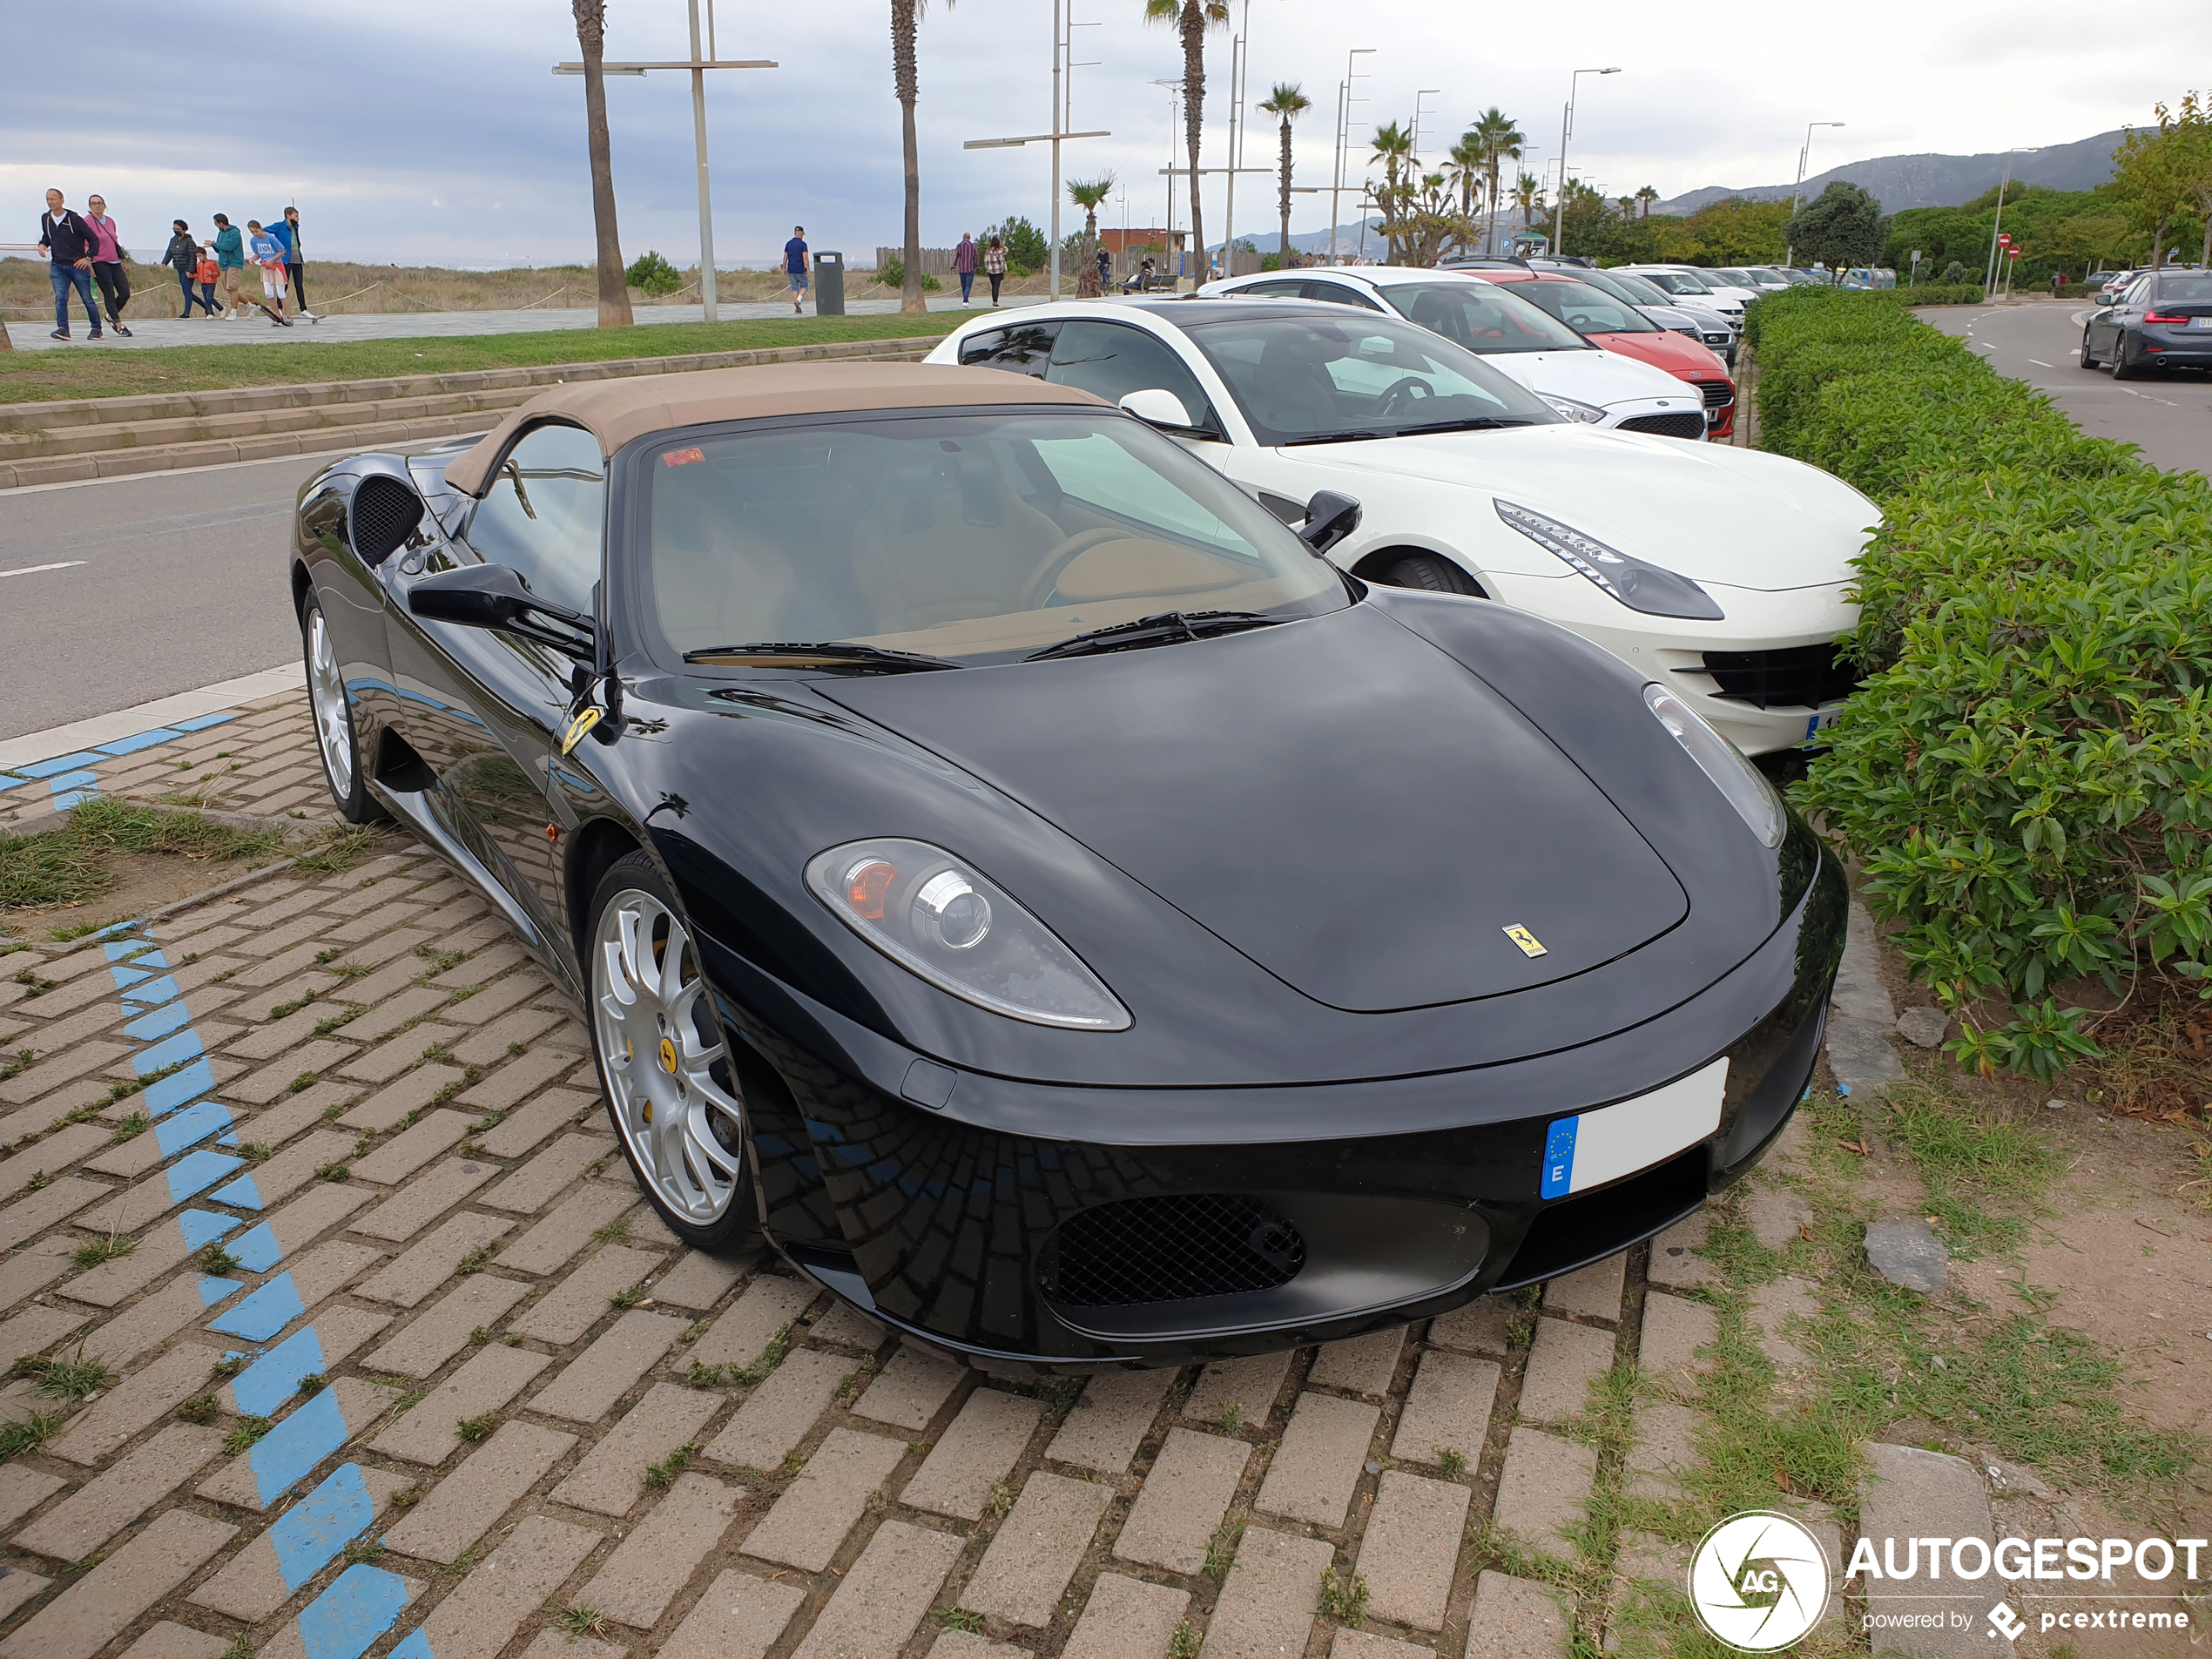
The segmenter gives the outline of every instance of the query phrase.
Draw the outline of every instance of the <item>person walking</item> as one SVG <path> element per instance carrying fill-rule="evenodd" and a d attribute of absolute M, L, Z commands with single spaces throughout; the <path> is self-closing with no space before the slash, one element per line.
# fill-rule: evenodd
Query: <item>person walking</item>
<path fill-rule="evenodd" d="M 51 338 L 70 340 L 69 294 L 73 289 L 83 303 L 89 322 L 88 339 L 99 341 L 103 336 L 100 314 L 93 302 L 91 270 L 95 239 L 91 228 L 79 215 L 66 207 L 64 195 L 57 188 L 46 191 L 46 212 L 41 216 L 38 247 L 50 260 L 50 274 L 56 307 L 56 325 Z"/>
<path fill-rule="evenodd" d="M 1100 290 L 1102 293 L 1110 292 L 1111 253 L 1101 243 L 1096 253 Z"/>
<path fill-rule="evenodd" d="M 248 220 L 249 252 L 260 273 L 265 299 L 260 307 L 278 326 L 293 327 L 287 312 L 287 280 L 283 243 L 256 220 Z"/>
<path fill-rule="evenodd" d="M 122 313 L 132 294 L 116 223 L 107 216 L 105 199 L 97 194 L 88 197 L 88 212 L 84 217 L 95 239 L 91 274 L 98 287 L 111 327 L 115 334 L 123 338 L 132 338 L 132 331 L 122 322 Z"/>
<path fill-rule="evenodd" d="M 999 307 L 1001 289 L 1008 263 L 1005 244 L 1001 237 L 994 234 L 989 239 L 983 256 L 982 267 L 989 281 L 992 307 Z"/>
<path fill-rule="evenodd" d="M 226 320 L 243 318 L 248 302 L 241 287 L 246 263 L 246 250 L 243 236 L 225 214 L 218 213 L 212 217 L 217 231 L 212 247 L 225 293 L 226 304 L 223 314 Z"/>
<path fill-rule="evenodd" d="M 969 233 L 964 232 L 954 251 L 954 268 L 960 280 L 962 307 L 969 305 L 979 260 L 979 251 Z"/>
<path fill-rule="evenodd" d="M 287 206 L 278 221 L 269 224 L 268 233 L 283 245 L 286 271 L 292 303 L 297 317 L 312 321 L 320 320 L 308 307 L 304 287 L 304 261 L 301 243 L 299 211 L 295 206 Z"/>
<path fill-rule="evenodd" d="M 216 286 L 221 273 L 211 245 L 203 243 L 192 274 L 200 287 L 201 301 L 209 320 L 216 320 L 220 314 L 215 303 Z"/>
<path fill-rule="evenodd" d="M 184 304 L 179 317 L 186 320 L 192 315 L 192 306 L 199 301 L 192 286 L 201 252 L 199 244 L 191 234 L 187 221 L 179 219 L 173 221 L 172 238 L 164 253 L 162 262 L 177 273 Z M 212 302 L 208 307 L 208 315 L 212 315 Z"/>
<path fill-rule="evenodd" d="M 808 274 L 810 268 L 809 251 L 803 226 L 794 226 L 793 235 L 785 246 L 786 271 L 789 289 L 792 297 L 794 314 L 800 314 L 809 282 Z"/>

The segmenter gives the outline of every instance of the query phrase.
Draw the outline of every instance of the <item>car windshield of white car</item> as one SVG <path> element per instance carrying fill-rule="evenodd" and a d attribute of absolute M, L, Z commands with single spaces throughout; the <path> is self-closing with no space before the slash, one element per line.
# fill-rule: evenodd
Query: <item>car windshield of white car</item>
<path fill-rule="evenodd" d="M 1187 326 L 1187 334 L 1225 382 L 1260 444 L 1272 446 L 1385 438 L 1416 433 L 1556 423 L 1562 419 L 1551 407 L 1472 353 L 1423 329 L 1379 316 L 1359 315 L 1340 321 L 1301 316 L 1239 319 Z"/>
<path fill-rule="evenodd" d="M 1662 332 L 1632 307 L 1606 294 L 1592 286 L 1573 279 L 1531 280 L 1514 286 L 1532 302 L 1582 334 L 1609 333 L 1634 334 Z"/>
<path fill-rule="evenodd" d="M 703 671 L 905 672 L 1009 661 L 1100 629 L 1177 612 L 1193 620 L 1172 642 L 1229 630 L 1323 614 L 1350 602 L 1332 570 L 1249 496 L 1143 422 L 1105 408 L 1058 412 L 870 416 L 768 429 L 692 429 L 643 445 L 629 475 L 645 588 L 639 610 L 657 625 L 666 653 Z"/>
<path fill-rule="evenodd" d="M 1484 354 L 1594 348 L 1571 328 L 1512 292 L 1494 285 L 1460 280 L 1393 285 L 1380 290 L 1390 305 L 1410 321 L 1475 353 Z"/>

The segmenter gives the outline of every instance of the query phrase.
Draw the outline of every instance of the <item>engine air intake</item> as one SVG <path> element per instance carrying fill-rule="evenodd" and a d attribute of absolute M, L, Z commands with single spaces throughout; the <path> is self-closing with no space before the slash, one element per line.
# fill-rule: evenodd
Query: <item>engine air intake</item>
<path fill-rule="evenodd" d="M 1296 1227 L 1266 1204 L 1242 1195 L 1210 1194 L 1143 1198 L 1105 1204 L 1081 1212 L 1061 1227 L 1044 1268 L 1046 1294 L 1065 1305 L 1082 1307 L 1127 1305 L 1273 1290 L 1291 1281 L 1305 1265 L 1305 1243 Z"/>
<path fill-rule="evenodd" d="M 1848 697 L 1863 681 L 1858 667 L 1826 644 L 1744 652 L 1709 651 L 1703 654 L 1705 671 L 1716 680 L 1722 698 L 1750 703 L 1760 708 L 1785 707 L 1817 708 Z"/>
<path fill-rule="evenodd" d="M 1684 439 L 1701 439 L 1707 430 L 1707 419 L 1703 414 L 1693 411 L 1676 414 L 1652 415 L 1625 419 L 1619 423 L 1618 430 L 1653 434 Z"/>
<path fill-rule="evenodd" d="M 372 567 L 381 563 L 412 535 L 420 523 L 424 509 L 420 496 L 395 479 L 374 475 L 362 481 L 353 497 L 352 536 L 355 554 Z"/>

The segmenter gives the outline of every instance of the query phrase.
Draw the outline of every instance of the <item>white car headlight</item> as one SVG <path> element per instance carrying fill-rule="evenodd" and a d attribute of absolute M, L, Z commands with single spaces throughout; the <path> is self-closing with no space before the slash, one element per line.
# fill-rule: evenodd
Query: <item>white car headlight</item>
<path fill-rule="evenodd" d="M 988 1010 L 1033 1023 L 1090 1030 L 1123 1030 L 1132 1025 L 1131 1015 L 1087 966 L 1032 914 L 989 880 L 942 849 L 911 840 L 882 838 L 843 844 L 816 855 L 805 867 L 806 884 L 828 908 L 870 945 L 936 987 Z"/>
<path fill-rule="evenodd" d="M 1644 700 L 1654 716 L 1676 738 L 1726 798 L 1764 845 L 1770 849 L 1779 846 L 1786 829 L 1786 811 L 1779 795 L 1770 782 L 1734 745 L 1662 685 L 1652 682 L 1644 687 Z"/>
<path fill-rule="evenodd" d="M 1552 394 L 1538 393 L 1539 396 L 1555 411 L 1569 421 L 1587 424 L 1601 422 L 1604 418 L 1604 409 Z"/>
<path fill-rule="evenodd" d="M 1494 497 L 1494 510 L 1507 524 L 1538 543 L 1624 605 L 1645 614 L 1702 620 L 1724 620 L 1724 612 L 1705 590 L 1691 579 L 1622 553 L 1552 518 Z"/>

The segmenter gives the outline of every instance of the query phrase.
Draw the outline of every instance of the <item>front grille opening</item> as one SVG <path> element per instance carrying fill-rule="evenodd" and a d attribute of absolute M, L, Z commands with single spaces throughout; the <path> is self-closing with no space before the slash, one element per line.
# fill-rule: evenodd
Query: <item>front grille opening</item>
<path fill-rule="evenodd" d="M 1735 395 L 1734 388 L 1726 381 L 1708 381 L 1698 383 L 1705 403 L 1709 409 L 1717 410 L 1733 403 Z"/>
<path fill-rule="evenodd" d="M 1702 439 L 1707 429 L 1706 415 L 1696 411 L 1676 414 L 1656 415 L 1632 417 L 1621 421 L 1617 429 L 1689 439 Z"/>
<path fill-rule="evenodd" d="M 367 564 L 376 566 L 408 539 L 421 522 L 424 503 L 410 489 L 393 479 L 378 475 L 365 479 L 355 492 L 353 505 L 352 536 L 356 555 Z"/>
<path fill-rule="evenodd" d="M 1211 1194 L 1143 1198 L 1110 1203 L 1082 1211 L 1060 1228 L 1043 1266 L 1043 1289 L 1054 1300 L 1074 1308 L 1129 1305 L 1267 1291 L 1291 1282 L 1305 1265 L 1305 1245 L 1298 1228 L 1266 1204 L 1242 1195 Z"/>
<path fill-rule="evenodd" d="M 1704 671 L 1716 679 L 1722 698 L 1750 703 L 1757 707 L 1817 708 L 1848 697 L 1864 683 L 1858 667 L 1827 644 L 1798 647 L 1743 652 L 1710 651 L 1703 654 Z"/>

